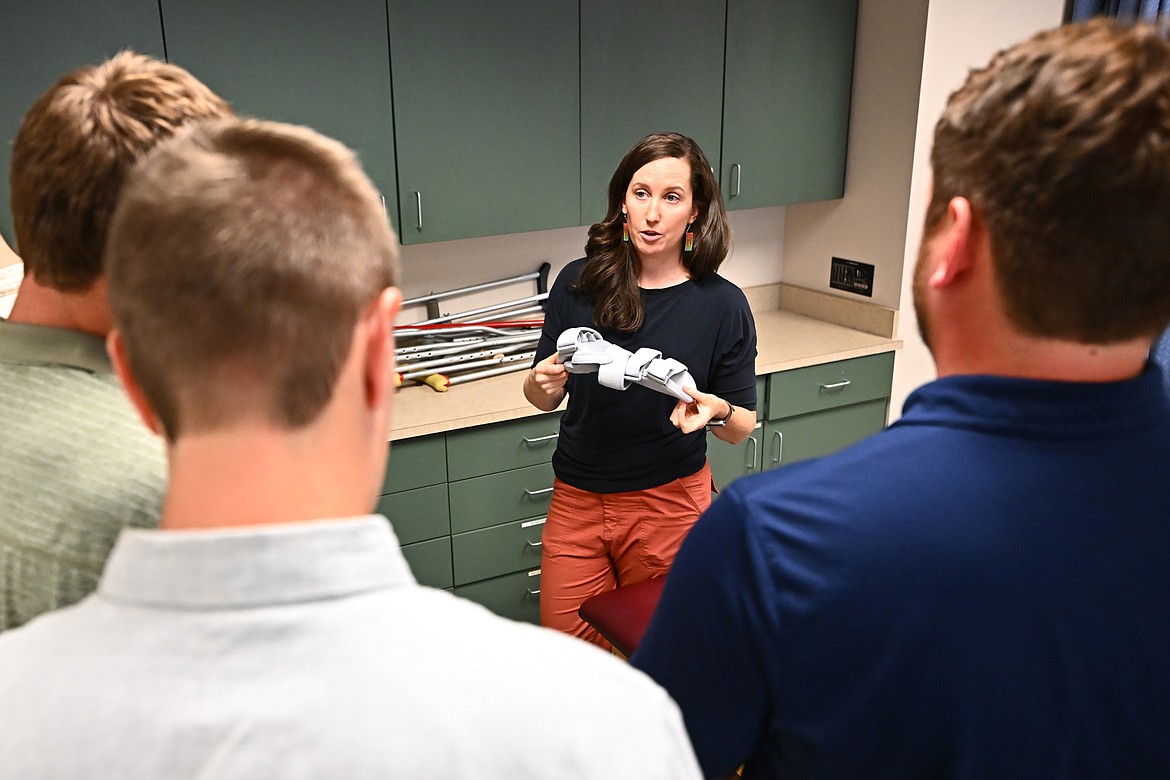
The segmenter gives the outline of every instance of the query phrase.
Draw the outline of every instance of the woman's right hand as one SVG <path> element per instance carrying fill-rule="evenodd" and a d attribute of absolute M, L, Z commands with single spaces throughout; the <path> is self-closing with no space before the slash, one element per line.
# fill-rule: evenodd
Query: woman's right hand
<path fill-rule="evenodd" d="M 565 386 L 568 376 L 567 368 L 557 362 L 558 355 L 555 351 L 552 355 L 536 364 L 530 371 L 524 385 L 525 396 L 532 404 L 543 411 L 553 411 L 565 397 Z"/>

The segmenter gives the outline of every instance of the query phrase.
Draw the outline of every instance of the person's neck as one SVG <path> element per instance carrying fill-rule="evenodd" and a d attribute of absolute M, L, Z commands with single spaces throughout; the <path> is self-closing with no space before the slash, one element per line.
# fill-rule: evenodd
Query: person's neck
<path fill-rule="evenodd" d="M 673 286 L 681 283 L 690 278 L 690 274 L 683 265 L 679 256 L 644 259 L 640 257 L 640 269 L 638 279 L 639 288 L 648 289 L 659 289 Z"/>
<path fill-rule="evenodd" d="M 63 291 L 38 283 L 32 274 L 26 273 L 23 278 L 8 318 L 9 322 L 73 330 L 104 338 L 112 327 L 106 287 L 104 279 L 100 279 L 85 290 L 74 292 Z"/>
<path fill-rule="evenodd" d="M 258 425 L 242 425 L 215 432 L 182 436 L 168 446 L 169 480 L 159 527 L 169 530 L 215 528 L 301 522 L 371 513 L 374 497 L 365 477 L 368 470 L 356 461 L 358 447 L 342 447 L 324 440 L 313 431 L 288 432 Z"/>
<path fill-rule="evenodd" d="M 1152 342 L 1151 338 L 1141 338 L 1105 345 L 1043 338 L 1015 333 L 1001 336 L 993 342 L 986 340 L 960 348 L 942 351 L 936 358 L 939 377 L 961 374 L 989 374 L 1017 378 L 1053 381 L 1095 383 L 1122 381 L 1134 378 L 1144 369 Z"/>

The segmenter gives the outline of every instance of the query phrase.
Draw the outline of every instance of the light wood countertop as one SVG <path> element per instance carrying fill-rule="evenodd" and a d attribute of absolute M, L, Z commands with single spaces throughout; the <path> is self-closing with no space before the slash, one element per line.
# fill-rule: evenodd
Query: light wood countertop
<path fill-rule="evenodd" d="M 758 340 L 756 375 L 895 350 L 903 343 L 894 337 L 897 311 L 781 284 L 746 290 L 756 321 Z M 422 385 L 399 387 L 393 402 L 390 440 L 405 439 L 541 414 L 525 400 L 521 389 L 525 372 L 515 372 L 459 385 L 442 394 Z"/>

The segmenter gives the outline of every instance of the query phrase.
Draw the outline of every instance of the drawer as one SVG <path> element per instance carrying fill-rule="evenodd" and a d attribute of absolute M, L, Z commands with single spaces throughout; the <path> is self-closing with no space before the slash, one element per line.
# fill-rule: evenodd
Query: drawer
<path fill-rule="evenodd" d="M 452 556 L 455 585 L 460 585 L 518 571 L 539 568 L 541 561 L 541 535 L 545 522 L 544 516 L 458 534 L 452 536 Z"/>
<path fill-rule="evenodd" d="M 556 445 L 561 414 L 548 414 L 447 433 L 448 479 L 454 481 L 549 462 Z"/>
<path fill-rule="evenodd" d="M 721 491 L 730 485 L 735 479 L 759 471 L 761 467 L 762 443 L 764 436 L 764 424 L 758 421 L 754 428 L 743 442 L 735 445 L 729 444 L 719 439 L 709 431 L 707 435 L 707 456 L 716 487 Z"/>
<path fill-rule="evenodd" d="M 894 352 L 879 354 L 775 373 L 768 377 L 767 407 L 766 420 L 773 420 L 880 398 L 888 398 L 891 392 Z"/>
<path fill-rule="evenodd" d="M 539 624 L 540 568 L 524 572 L 519 572 L 465 585 L 455 587 L 454 591 L 456 595 L 481 604 L 497 614 L 510 619 Z"/>
<path fill-rule="evenodd" d="M 446 461 L 446 444 L 444 435 L 431 436 L 396 441 L 391 444 L 386 473 L 381 492 L 385 494 L 431 485 L 439 484 L 447 481 Z"/>
<path fill-rule="evenodd" d="M 402 546 L 401 550 L 416 579 L 420 584 L 438 588 L 451 588 L 453 584 L 450 536 Z"/>
<path fill-rule="evenodd" d="M 764 423 L 763 468 L 770 468 L 833 453 L 879 431 L 885 426 L 889 400 L 884 398 Z"/>
<path fill-rule="evenodd" d="M 542 464 L 449 483 L 451 529 L 454 534 L 547 514 L 554 478 L 551 463 Z"/>
<path fill-rule="evenodd" d="M 388 517 L 401 544 L 409 544 L 451 534 L 447 484 L 439 484 L 390 494 L 380 497 L 375 511 Z"/>

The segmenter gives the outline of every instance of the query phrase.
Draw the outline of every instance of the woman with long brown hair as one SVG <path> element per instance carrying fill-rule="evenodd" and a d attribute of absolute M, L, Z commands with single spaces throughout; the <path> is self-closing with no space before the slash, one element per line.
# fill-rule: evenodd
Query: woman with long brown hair
<path fill-rule="evenodd" d="M 706 428 L 730 443 L 742 442 L 754 427 L 756 334 L 753 318 L 742 291 L 716 273 L 729 251 L 730 231 L 718 184 L 704 153 L 692 139 L 673 133 L 657 133 L 642 139 L 625 155 L 610 181 L 606 218 L 590 228 L 585 257 L 566 265 L 551 289 L 537 358 L 523 385 L 526 398 L 539 409 L 552 412 L 568 397 L 553 463 L 556 480 L 543 536 L 541 623 L 605 646 L 607 642 L 577 616 L 580 603 L 596 594 L 666 573 L 685 535 L 711 499 L 711 475 L 706 460 Z M 558 339 L 567 329 L 594 328 L 604 341 L 632 353 L 647 347 L 685 365 L 694 386 L 682 388 L 689 401 L 633 385 L 624 391 L 602 385 L 594 373 L 569 373 L 558 359 Z"/>

